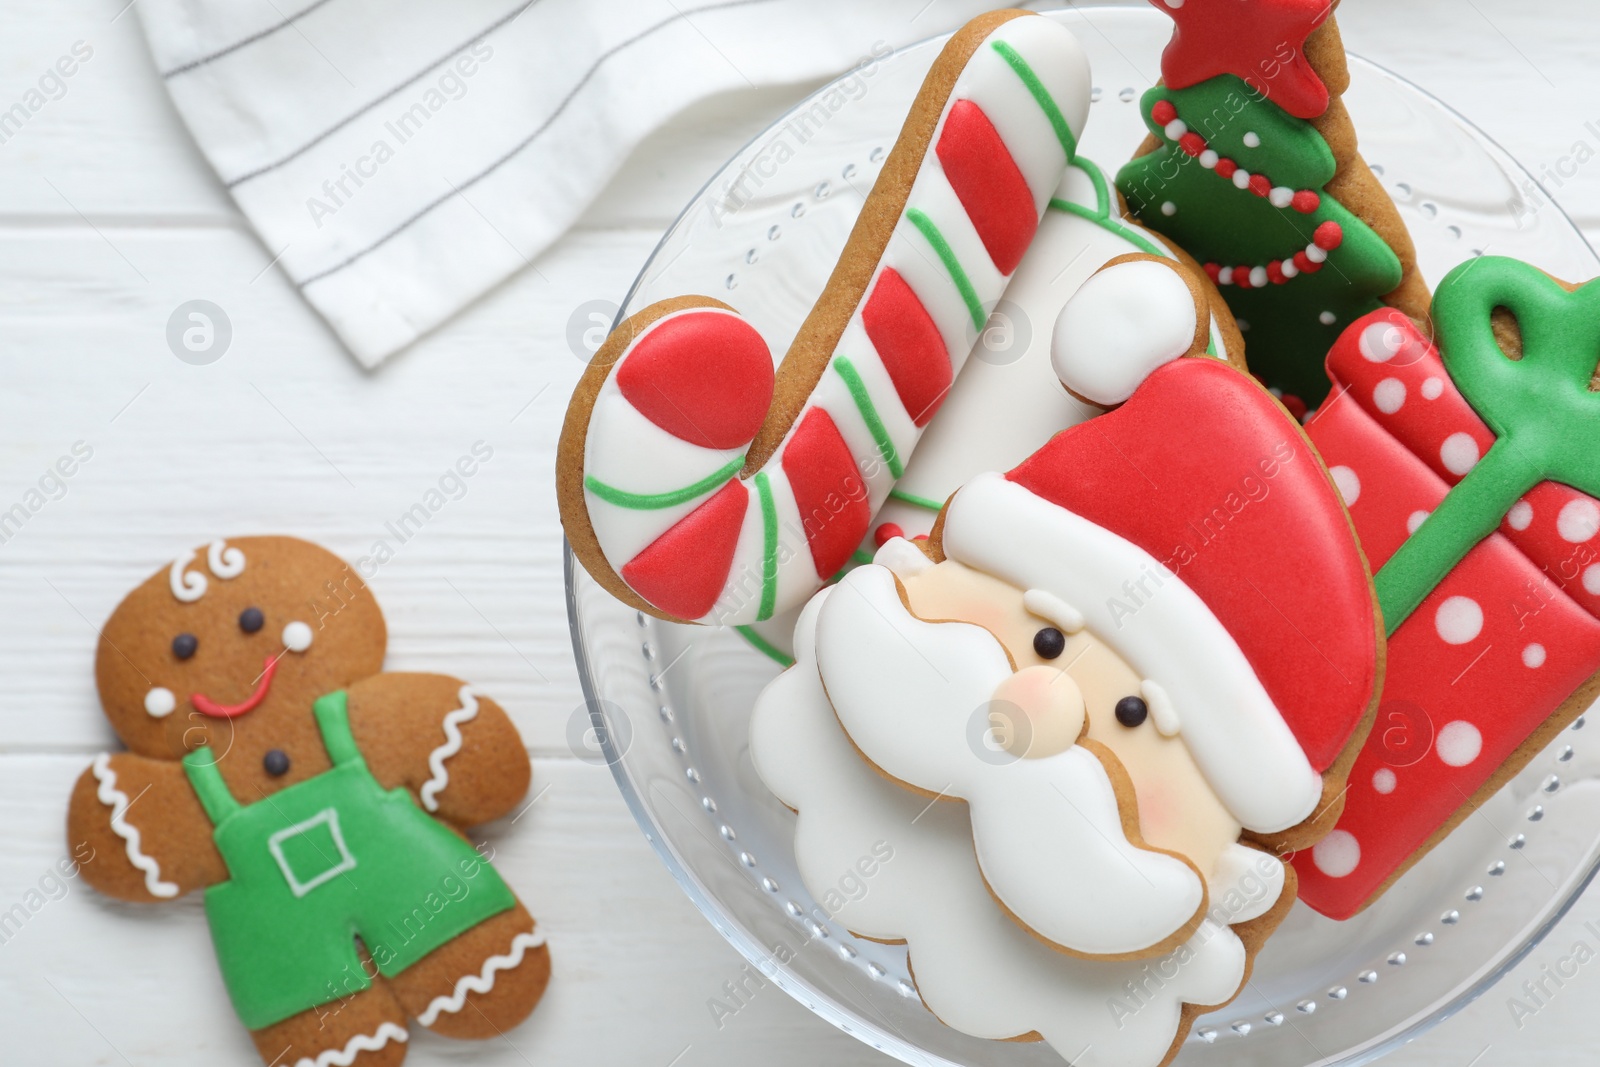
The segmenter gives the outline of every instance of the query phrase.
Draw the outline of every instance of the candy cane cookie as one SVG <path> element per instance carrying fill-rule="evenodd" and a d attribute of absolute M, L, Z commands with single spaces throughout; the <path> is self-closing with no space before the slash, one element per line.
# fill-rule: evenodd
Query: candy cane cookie
<path fill-rule="evenodd" d="M 1070 30 L 1024 11 L 1005 10 L 975 18 L 952 38 L 933 65 L 823 292 L 776 370 L 766 341 L 734 308 L 705 296 L 686 296 L 655 303 L 621 323 L 597 352 L 570 402 L 559 446 L 557 480 L 563 526 L 577 558 L 610 592 L 639 609 L 673 621 L 738 624 L 761 621 L 802 602 L 843 567 L 857 549 L 1022 258 L 1075 151 L 1091 98 L 1088 63 Z"/>

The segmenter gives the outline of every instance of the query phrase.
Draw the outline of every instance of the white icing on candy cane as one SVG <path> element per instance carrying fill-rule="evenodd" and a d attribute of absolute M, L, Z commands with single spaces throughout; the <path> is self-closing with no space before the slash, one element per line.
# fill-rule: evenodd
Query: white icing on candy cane
<path fill-rule="evenodd" d="M 583 443 L 586 515 L 606 563 L 638 596 L 671 616 L 725 624 L 759 622 L 800 604 L 849 557 L 832 544 L 818 551 L 818 527 L 853 532 L 881 507 L 921 437 L 931 405 L 915 386 L 932 380 L 919 362 L 897 380 L 872 337 L 864 314 L 879 293 L 908 291 L 941 350 L 936 362 L 959 374 L 983 319 L 1004 291 L 1011 275 L 1002 271 L 936 151 L 957 105 L 977 105 L 1022 177 L 1023 194 L 1004 203 L 1040 217 L 1060 182 L 1087 114 L 1090 85 L 1085 57 L 1069 31 L 1048 19 L 1023 15 L 1001 24 L 975 49 L 951 89 L 891 236 L 816 386 L 761 472 L 743 480 L 748 494 L 731 498 L 743 521 L 713 565 L 681 552 L 687 566 L 705 566 L 708 584 L 723 583 L 716 596 L 652 597 L 643 581 L 630 580 L 630 567 L 676 525 L 729 485 L 745 447 L 697 447 L 655 424 L 632 405 L 619 383 L 631 355 L 650 352 L 651 332 L 669 330 L 688 316 L 730 314 L 702 307 L 678 311 L 657 320 L 632 340 L 596 393 Z M 784 458 L 813 413 L 825 415 L 832 428 L 814 433 L 837 443 L 825 477 L 848 484 L 849 512 L 820 516 L 785 470 Z"/>
<path fill-rule="evenodd" d="M 350 1067 L 361 1052 L 375 1052 L 383 1048 L 392 1040 L 398 1043 L 405 1043 L 409 1037 L 408 1030 L 392 1022 L 384 1021 L 372 1035 L 361 1034 L 354 1036 L 340 1049 L 325 1050 L 314 1058 L 303 1057 L 296 1062 L 295 1067 Z"/>
<path fill-rule="evenodd" d="M 847 574 L 823 607 L 817 627 L 816 652 L 821 676 L 839 720 L 862 753 L 886 773 L 930 794 L 967 800 L 978 863 L 996 896 L 1016 918 L 1049 942 L 1086 956 L 1124 956 L 1151 951 L 1195 920 L 1205 901 L 1205 886 L 1195 870 L 1180 858 L 1136 845 L 1125 835 L 1114 785 L 1095 754 L 1078 744 L 1042 758 L 995 759 L 971 741 L 973 717 L 985 715 L 999 687 L 1014 675 L 1005 650 L 985 628 L 962 622 L 927 623 L 905 610 L 890 571 L 869 564 Z"/>
<path fill-rule="evenodd" d="M 447 740 L 431 752 L 427 760 L 433 775 L 419 790 L 424 809 L 434 813 L 440 806 L 436 795 L 449 785 L 449 775 L 444 763 L 460 751 L 463 741 L 459 725 L 475 718 L 479 709 L 476 695 L 470 686 L 463 685 L 458 692 L 459 708 L 451 711 L 443 718 L 443 729 Z"/>
<path fill-rule="evenodd" d="M 186 572 L 186 568 L 196 559 L 197 552 L 190 550 L 185 552 L 174 561 L 169 570 L 169 585 L 174 598 L 186 603 L 198 601 L 207 590 L 209 584 L 205 575 L 198 570 Z M 209 544 L 207 550 L 207 564 L 212 574 L 221 579 L 229 580 L 242 574 L 246 567 L 246 559 L 239 547 L 227 546 L 224 540 L 218 539 Z"/>
<path fill-rule="evenodd" d="M 142 851 L 140 831 L 127 821 L 126 815 L 131 802 L 127 794 L 117 787 L 117 775 L 110 767 L 110 754 L 104 752 L 93 761 L 92 771 L 98 783 L 96 796 L 101 803 L 111 808 L 110 826 L 114 833 L 125 841 L 125 849 L 128 860 L 136 868 L 144 872 L 146 890 L 158 898 L 171 898 L 178 895 L 180 888 L 177 884 L 162 880 L 158 862 Z"/>
<path fill-rule="evenodd" d="M 543 930 L 519 933 L 513 939 L 508 953 L 491 957 L 485 961 L 479 973 L 465 975 L 457 981 L 451 994 L 435 997 L 417 1018 L 422 1026 L 431 1027 L 442 1012 L 454 1013 L 461 1010 L 469 993 L 486 994 L 494 988 L 496 972 L 514 969 L 521 965 L 527 950 L 545 945 L 546 939 Z"/>
<path fill-rule="evenodd" d="M 1036 1032 L 1078 1067 L 1152 1067 L 1162 1061 L 1179 1028 L 1183 1004 L 1216 1005 L 1231 999 L 1244 979 L 1245 947 L 1226 926 L 1207 920 L 1174 955 L 1160 960 L 1106 961 L 1072 958 L 1042 944 L 995 906 L 974 859 L 971 823 L 962 804 L 935 804 L 888 781 L 858 756 L 827 700 L 815 661 L 815 627 L 831 589 L 821 593 L 805 607 L 795 634 L 799 662 L 762 691 L 751 722 L 751 753 L 760 776 L 784 803 L 798 810 L 794 844 L 802 881 L 818 899 L 867 856 L 877 863 L 869 892 L 841 904 L 831 917 L 864 937 L 906 941 L 920 997 L 943 1022 L 975 1038 L 1004 1039 Z M 1138 1002 L 1125 998 L 1130 985 L 1140 990 Z"/>

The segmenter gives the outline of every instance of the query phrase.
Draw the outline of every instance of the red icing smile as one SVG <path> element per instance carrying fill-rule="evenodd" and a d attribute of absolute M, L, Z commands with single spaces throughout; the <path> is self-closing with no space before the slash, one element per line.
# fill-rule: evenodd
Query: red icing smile
<path fill-rule="evenodd" d="M 202 693 L 193 693 L 190 698 L 192 705 L 203 714 L 213 717 L 230 718 L 242 715 L 256 708 L 266 696 L 270 688 L 278 662 L 277 657 L 270 657 L 265 660 L 263 671 L 255 689 L 245 701 L 234 705 L 221 705 Z"/>

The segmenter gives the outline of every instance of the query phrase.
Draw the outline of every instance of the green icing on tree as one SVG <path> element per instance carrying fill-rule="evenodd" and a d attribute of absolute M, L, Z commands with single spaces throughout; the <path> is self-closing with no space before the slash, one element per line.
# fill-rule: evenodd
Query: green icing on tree
<path fill-rule="evenodd" d="M 1381 306 L 1379 298 L 1400 285 L 1403 268 L 1391 248 L 1365 223 L 1323 190 L 1337 169 L 1331 148 L 1309 122 L 1291 116 L 1232 75 L 1221 75 L 1179 92 L 1156 86 L 1145 94 L 1140 105 L 1148 128 L 1163 142 L 1155 151 L 1127 163 L 1118 174 L 1117 184 L 1140 223 L 1171 238 L 1203 264 L 1230 267 L 1265 266 L 1273 261 L 1293 261 L 1325 223 L 1337 223 L 1343 239 L 1318 270 L 1257 289 L 1225 284 L 1219 288 L 1243 328 L 1250 367 L 1267 382 L 1317 407 L 1329 389 L 1323 363 L 1328 350 L 1347 324 Z M 1204 139 L 1206 147 L 1253 175 L 1263 175 L 1275 187 L 1317 192 L 1321 200 L 1313 212 L 1302 212 L 1240 187 L 1171 140 L 1151 109 L 1166 100 L 1189 131 Z"/>
<path fill-rule="evenodd" d="M 1374 583 L 1391 634 L 1479 541 L 1493 533 L 1514 503 L 1543 480 L 1555 481 L 1600 497 L 1600 394 L 1591 389 L 1600 357 L 1600 281 L 1570 292 L 1532 266 L 1504 257 L 1482 257 L 1457 266 L 1439 286 L 1432 304 L 1441 358 L 1456 387 L 1498 438 L 1493 446 L 1381 569 Z M 1496 307 L 1506 307 L 1517 320 L 1522 336 L 1521 359 L 1510 360 L 1496 342 L 1490 317 Z"/>

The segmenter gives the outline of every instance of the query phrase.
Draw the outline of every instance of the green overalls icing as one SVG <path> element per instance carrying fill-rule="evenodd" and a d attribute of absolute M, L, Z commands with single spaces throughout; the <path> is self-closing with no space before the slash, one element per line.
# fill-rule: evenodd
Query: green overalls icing
<path fill-rule="evenodd" d="M 317 699 L 313 709 L 333 769 L 245 805 L 231 795 L 208 747 L 189 753 L 182 763 L 215 829 L 213 835 L 231 878 L 206 890 L 205 905 L 225 985 L 243 1023 L 253 1031 L 371 986 L 353 939 L 359 935 L 379 973 L 391 978 L 463 932 L 514 906 L 516 900 L 497 872 L 462 839 L 420 809 L 405 789 L 384 790 L 368 769 L 349 729 L 346 694 L 342 690 Z"/>

